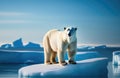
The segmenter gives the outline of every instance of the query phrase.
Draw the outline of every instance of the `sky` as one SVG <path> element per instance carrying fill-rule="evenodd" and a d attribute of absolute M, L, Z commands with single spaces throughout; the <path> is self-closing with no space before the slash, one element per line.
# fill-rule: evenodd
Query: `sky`
<path fill-rule="evenodd" d="M 31 41 L 31 42 L 40 43 L 41 45 L 43 37 L 47 31 L 51 30 L 52 29 L 58 29 L 62 30 L 65 28 L 63 27 L 71 26 L 76 27 L 78 28 L 77 33 L 78 44 L 82 45 L 83 44 L 99 44 L 112 45 L 116 45 L 120 46 L 120 0 L 0 0 L 0 45 L 2 45 L 4 43 L 11 43 L 15 40 L 21 38 L 22 38 L 24 43 Z"/>

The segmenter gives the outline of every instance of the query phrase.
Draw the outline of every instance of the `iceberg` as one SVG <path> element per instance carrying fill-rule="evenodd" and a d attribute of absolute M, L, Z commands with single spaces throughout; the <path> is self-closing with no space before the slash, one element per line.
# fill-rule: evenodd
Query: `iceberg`
<path fill-rule="evenodd" d="M 27 48 L 40 48 L 40 45 L 32 42 L 30 42 L 24 47 Z"/>
<path fill-rule="evenodd" d="M 28 44 L 24 46 L 24 49 L 33 50 L 43 50 L 43 49 L 39 44 L 31 42 L 28 43 Z"/>
<path fill-rule="evenodd" d="M 5 44 L 1 45 L 1 48 L 6 48 L 4 49 L 12 48 L 12 45 L 10 44 Z"/>
<path fill-rule="evenodd" d="M 22 38 L 19 39 L 14 41 L 13 43 L 13 47 L 16 48 L 23 48 L 24 46 L 23 45 Z"/>
<path fill-rule="evenodd" d="M 112 63 L 115 65 L 120 65 L 120 51 L 114 51 L 113 54 L 113 58 Z"/>
<path fill-rule="evenodd" d="M 43 48 L 40 46 L 41 45 L 36 43 L 30 42 L 28 44 L 24 45 L 23 44 L 22 38 L 20 38 L 18 39 L 14 41 L 13 41 L 12 45 L 13 43 L 13 48 L 12 49 L 16 50 L 20 49 L 18 50 L 34 50 L 32 51 L 37 50 L 38 51 L 39 50 L 43 51 Z"/>

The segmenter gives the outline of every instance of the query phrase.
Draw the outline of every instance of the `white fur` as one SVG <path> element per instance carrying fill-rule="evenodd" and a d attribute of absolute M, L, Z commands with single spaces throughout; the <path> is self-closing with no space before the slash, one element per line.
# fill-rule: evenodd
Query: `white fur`
<path fill-rule="evenodd" d="M 52 57 L 51 53 L 53 52 L 57 52 L 58 56 L 58 60 L 60 64 L 64 61 L 64 51 L 65 53 L 68 48 L 68 52 L 69 60 L 73 60 L 74 62 L 74 57 L 76 53 L 76 48 L 77 48 L 76 44 L 77 44 L 76 32 L 74 29 L 71 36 L 69 38 L 68 33 L 71 31 L 66 30 L 71 27 L 67 27 L 64 31 L 60 31 L 55 29 L 48 31 L 45 35 L 43 39 L 43 43 L 44 51 L 45 56 L 44 57 L 45 63 L 49 61 L 50 61 L 51 55 Z M 70 30 L 73 29 L 72 26 Z"/>

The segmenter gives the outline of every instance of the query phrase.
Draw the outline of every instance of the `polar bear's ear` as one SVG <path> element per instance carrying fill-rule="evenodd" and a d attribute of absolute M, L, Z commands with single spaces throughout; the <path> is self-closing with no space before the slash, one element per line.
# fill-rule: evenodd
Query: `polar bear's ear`
<path fill-rule="evenodd" d="M 77 30 L 77 28 L 74 29 Z"/>
<path fill-rule="evenodd" d="M 66 27 L 64 27 L 64 30 L 66 30 Z"/>

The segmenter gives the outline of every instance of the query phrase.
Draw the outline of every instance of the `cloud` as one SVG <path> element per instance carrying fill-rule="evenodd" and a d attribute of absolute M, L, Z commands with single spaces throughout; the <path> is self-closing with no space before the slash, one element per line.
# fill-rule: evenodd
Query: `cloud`
<path fill-rule="evenodd" d="M 25 23 L 29 23 L 29 21 L 23 20 L 0 20 L 0 24 L 18 24 Z"/>
<path fill-rule="evenodd" d="M 31 15 L 29 13 L 23 13 L 23 12 L 0 12 L 0 17 L 4 18 L 4 17 L 7 17 L 6 19 L 0 19 L 0 24 L 21 24 L 21 23 L 30 23 L 28 20 L 24 20 L 25 17 L 27 18 L 26 16 L 28 15 Z M 19 19 L 19 17 L 24 16 L 24 17 L 22 17 L 23 19 Z M 14 19 L 14 17 L 17 17 L 18 19 Z M 10 17 L 12 20 L 9 19 Z M 12 16 L 13 18 L 11 18 Z M 8 18 L 8 19 L 7 19 Z"/>
<path fill-rule="evenodd" d="M 27 15 L 27 13 L 17 12 L 0 12 L 0 16 L 18 16 Z"/>

